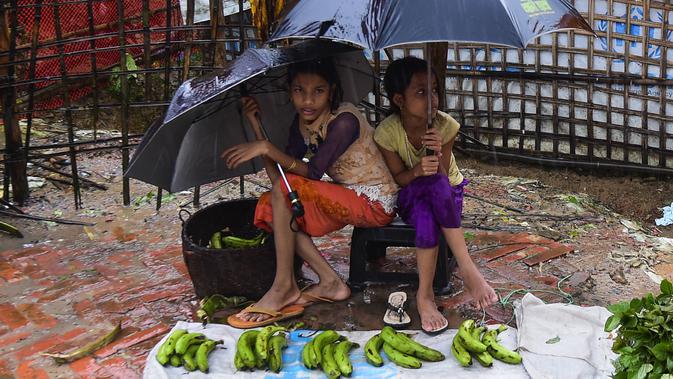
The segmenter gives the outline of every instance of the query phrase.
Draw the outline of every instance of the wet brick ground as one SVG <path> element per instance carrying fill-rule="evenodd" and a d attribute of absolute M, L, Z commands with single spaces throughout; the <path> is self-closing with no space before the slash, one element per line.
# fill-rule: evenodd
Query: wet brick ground
<path fill-rule="evenodd" d="M 141 376 L 147 353 L 177 320 L 191 319 L 196 298 L 182 257 L 182 247 L 178 243 L 155 249 L 149 247 L 154 238 L 140 230 L 113 233 L 98 242 L 116 247 L 103 249 L 92 248 L 84 249 L 54 248 L 43 246 L 5 251 L 0 255 L 1 301 L 0 306 L 0 378 L 93 377 L 133 378 Z M 470 246 L 489 281 L 501 291 L 520 288 L 555 289 L 559 277 L 537 274 L 524 262 L 534 255 L 547 253 L 562 254 L 570 252 L 573 248 L 534 235 L 524 234 L 476 232 Z M 322 304 L 309 308 L 301 319 L 313 328 L 366 329 L 380 328 L 386 296 L 397 284 L 373 284 L 361 292 L 354 293 L 350 300 L 334 304 Z M 112 329 L 116 321 L 122 321 L 123 331 L 115 341 L 92 355 L 62 366 L 56 365 L 50 358 L 42 356 L 42 352 L 63 352 L 85 344 Z M 347 275 L 348 245 L 333 243 L 349 239 L 349 229 L 320 239 L 321 246 L 340 273 Z M 470 311 L 465 293 L 460 292 L 460 281 L 454 277 L 454 293 L 441 297 L 440 302 L 454 327 Z M 509 321 L 512 310 L 496 305 L 487 311 L 487 319 L 501 322 Z M 413 263 L 413 249 L 389 255 L 389 266 L 407 266 L 399 262 Z M 148 247 L 140 254 L 134 249 L 125 250 L 121 239 L 132 244 L 144 241 Z M 414 321 L 412 328 L 419 328 L 412 297 L 411 315 Z M 402 283 L 401 287 L 413 295 L 413 288 Z"/>

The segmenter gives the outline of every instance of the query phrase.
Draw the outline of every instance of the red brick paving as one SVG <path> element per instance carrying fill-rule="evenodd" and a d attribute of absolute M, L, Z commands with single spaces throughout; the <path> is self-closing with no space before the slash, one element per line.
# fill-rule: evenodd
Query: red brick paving
<path fill-rule="evenodd" d="M 540 254 L 526 258 L 523 262 L 529 266 L 533 266 L 572 252 L 573 248 L 568 246 L 562 245 L 551 247 L 546 251 L 540 253 Z"/>
<path fill-rule="evenodd" d="M 528 246 L 524 244 L 514 244 L 516 245 L 504 246 L 499 248 L 484 250 L 486 251 L 479 252 L 477 256 L 486 260 L 487 261 L 491 261 L 498 258 L 523 249 Z"/>
<path fill-rule="evenodd" d="M 0 322 L 2 323 L 11 329 L 15 329 L 25 325 L 29 322 L 13 305 L 8 303 L 3 303 L 5 304 L 0 304 Z"/>

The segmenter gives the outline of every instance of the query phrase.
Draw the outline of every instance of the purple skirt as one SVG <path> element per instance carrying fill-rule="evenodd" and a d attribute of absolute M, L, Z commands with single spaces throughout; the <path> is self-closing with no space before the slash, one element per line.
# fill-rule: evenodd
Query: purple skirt
<path fill-rule="evenodd" d="M 419 177 L 400 190 L 397 202 L 399 216 L 408 224 L 414 226 L 416 232 L 415 243 L 417 248 L 429 248 L 437 246 L 441 228 L 460 228 L 461 222 L 463 195 L 463 187 L 468 183 L 467 179 L 455 186 L 451 186 L 447 177 L 441 174 L 436 174 L 429 176 Z"/>

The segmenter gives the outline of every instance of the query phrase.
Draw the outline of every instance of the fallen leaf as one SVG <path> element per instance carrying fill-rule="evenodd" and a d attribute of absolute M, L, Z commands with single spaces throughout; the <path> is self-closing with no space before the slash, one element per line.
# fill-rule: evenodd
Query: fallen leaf
<path fill-rule="evenodd" d="M 550 339 L 546 341 L 546 344 L 555 344 L 559 342 L 560 342 L 560 337 L 558 336 L 555 337 Z"/>

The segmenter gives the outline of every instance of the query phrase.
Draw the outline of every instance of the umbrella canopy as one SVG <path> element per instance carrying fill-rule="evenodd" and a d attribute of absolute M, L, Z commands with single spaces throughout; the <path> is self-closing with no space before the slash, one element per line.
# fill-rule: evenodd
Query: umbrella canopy
<path fill-rule="evenodd" d="M 329 57 L 333 57 L 344 92 L 344 101 L 358 103 L 372 88 L 375 78 L 372 69 L 362 51 L 342 44 L 318 40 L 312 40 L 284 48 L 248 49 L 228 66 L 225 70 L 184 82 L 175 93 L 162 124 L 151 127 L 145 135 L 133 157 L 126 175 L 174 192 L 223 179 L 257 172 L 264 168 L 259 157 L 232 170 L 227 168 L 220 156 L 225 149 L 234 145 L 255 140 L 254 135 L 240 111 L 240 98 L 243 93 L 254 96 L 262 108 L 261 119 L 271 143 L 283 149 L 287 142 L 289 127 L 296 112 L 289 99 L 287 77 L 287 66 L 292 63 Z"/>
<path fill-rule="evenodd" d="M 519 48 L 523 48 L 536 37 L 547 33 L 570 29 L 581 29 L 593 34 L 593 30 L 567 0 L 422 0 L 418 1 L 400 0 L 301 0 L 280 21 L 270 40 L 294 38 L 319 37 L 332 40 L 352 43 L 375 51 L 400 44 L 449 41 L 500 44 Z"/>

